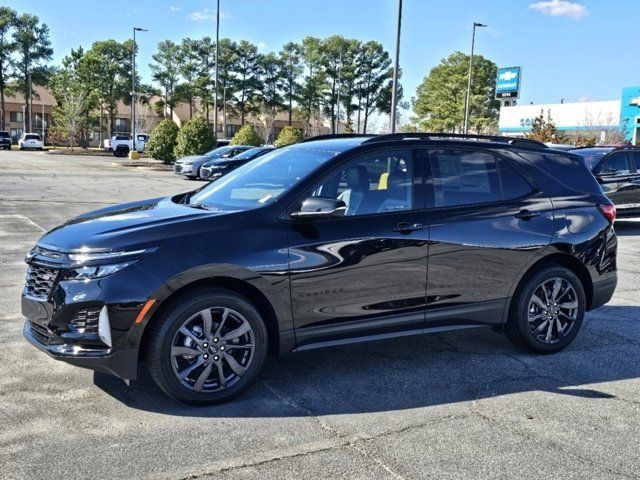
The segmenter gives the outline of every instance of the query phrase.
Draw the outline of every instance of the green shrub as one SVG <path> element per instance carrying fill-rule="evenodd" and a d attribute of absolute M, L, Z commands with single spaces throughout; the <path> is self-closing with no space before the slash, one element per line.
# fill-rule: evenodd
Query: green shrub
<path fill-rule="evenodd" d="M 164 164 L 169 164 L 175 161 L 174 150 L 177 144 L 177 137 L 179 132 L 179 128 L 175 122 L 171 120 L 163 120 L 155 126 L 151 133 L 148 141 L 145 147 L 146 154 L 155 159 L 162 160 Z"/>
<path fill-rule="evenodd" d="M 285 126 L 281 131 L 278 137 L 274 143 L 275 147 L 281 147 L 297 143 L 302 140 L 302 132 L 298 129 L 291 126 Z"/>
<path fill-rule="evenodd" d="M 261 146 L 263 143 L 263 139 L 259 136 L 254 127 L 249 125 L 245 125 L 234 135 L 230 143 L 233 145 L 244 145 Z"/>
<path fill-rule="evenodd" d="M 216 144 L 216 140 L 212 128 L 204 117 L 196 117 L 183 125 L 178 134 L 177 139 L 177 144 L 174 150 L 175 157 L 179 159 L 185 156 L 194 155 L 201 155 L 215 148 Z"/>

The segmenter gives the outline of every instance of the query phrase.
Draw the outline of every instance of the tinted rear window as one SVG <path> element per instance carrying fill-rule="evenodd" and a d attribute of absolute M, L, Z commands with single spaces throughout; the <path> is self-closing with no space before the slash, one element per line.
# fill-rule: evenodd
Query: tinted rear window
<path fill-rule="evenodd" d="M 538 168 L 550 176 L 559 183 L 570 190 L 582 193 L 601 193 L 601 189 L 599 185 L 580 157 L 570 154 L 518 152 L 518 154 L 531 162 Z M 544 186 L 548 193 L 559 193 L 561 192 L 549 191 L 549 186 Z"/>
<path fill-rule="evenodd" d="M 0 138 L 10 138 L 10 136 L 8 132 L 0 132 Z"/>
<path fill-rule="evenodd" d="M 31 134 L 29 135 L 25 135 L 25 140 L 40 140 L 40 136 L 39 135 Z"/>

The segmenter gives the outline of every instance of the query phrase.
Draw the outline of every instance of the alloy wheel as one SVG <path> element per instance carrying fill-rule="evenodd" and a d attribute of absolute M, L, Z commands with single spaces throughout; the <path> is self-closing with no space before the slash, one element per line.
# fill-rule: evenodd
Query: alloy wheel
<path fill-rule="evenodd" d="M 539 341 L 546 344 L 553 344 L 557 343 L 570 332 L 578 317 L 579 303 L 576 291 L 570 282 L 566 278 L 554 277 L 542 282 L 534 291 L 530 299 L 528 307 L 528 323 L 530 333 Z"/>
<path fill-rule="evenodd" d="M 224 390 L 236 384 L 245 374 L 253 359 L 255 348 L 255 336 L 250 324 L 245 317 L 235 310 L 224 307 L 212 307 L 200 311 L 189 317 L 176 332 L 171 344 L 171 363 L 174 374 L 180 383 L 192 391 L 206 393 Z"/>

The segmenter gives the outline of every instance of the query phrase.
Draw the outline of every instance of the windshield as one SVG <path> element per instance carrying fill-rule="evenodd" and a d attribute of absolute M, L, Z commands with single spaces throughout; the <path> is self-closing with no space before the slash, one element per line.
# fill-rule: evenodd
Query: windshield
<path fill-rule="evenodd" d="M 224 211 L 243 210 L 250 210 L 273 202 L 321 165 L 338 153 L 334 151 L 294 148 L 285 148 L 270 152 L 242 166 L 196 193 L 189 200 L 189 204 L 203 206 L 211 209 Z"/>
<path fill-rule="evenodd" d="M 232 158 L 240 160 L 250 159 L 262 152 L 265 152 L 269 150 L 271 150 L 260 147 L 255 147 L 257 148 L 252 148 L 241 153 Z"/>
<path fill-rule="evenodd" d="M 0 138 L 9 138 L 10 136 L 8 132 L 0 131 Z"/>
<path fill-rule="evenodd" d="M 572 150 L 571 153 L 577 154 L 581 156 L 587 168 L 591 170 L 599 163 L 602 158 L 613 150 L 609 148 L 596 148 L 592 149 L 580 149 Z"/>
<path fill-rule="evenodd" d="M 218 158 L 231 149 L 231 147 L 227 146 L 222 146 L 224 147 L 219 147 L 215 149 L 205 153 L 204 156 L 211 158 Z"/>

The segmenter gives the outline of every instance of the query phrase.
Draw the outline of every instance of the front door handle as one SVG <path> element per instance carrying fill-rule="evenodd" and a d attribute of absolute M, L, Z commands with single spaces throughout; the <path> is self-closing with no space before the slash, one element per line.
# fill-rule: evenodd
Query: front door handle
<path fill-rule="evenodd" d="M 413 223 L 413 224 L 406 222 L 402 222 L 398 224 L 393 228 L 393 232 L 408 233 L 415 231 L 420 230 L 424 228 L 423 224 L 417 223 Z"/>
<path fill-rule="evenodd" d="M 539 213 L 533 212 L 529 210 L 525 209 L 523 209 L 514 216 L 517 218 L 526 221 L 531 220 L 531 219 L 539 216 Z"/>

